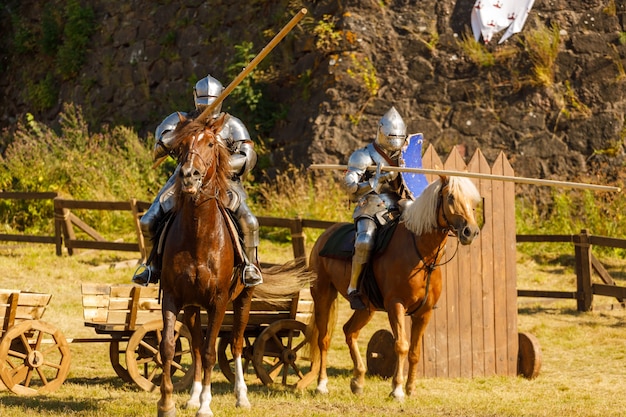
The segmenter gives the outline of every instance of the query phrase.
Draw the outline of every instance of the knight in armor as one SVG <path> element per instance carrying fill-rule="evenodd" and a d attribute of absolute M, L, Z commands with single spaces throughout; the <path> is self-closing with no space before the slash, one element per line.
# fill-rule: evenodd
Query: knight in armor
<path fill-rule="evenodd" d="M 385 166 L 400 166 L 401 151 L 407 139 L 405 122 L 393 106 L 379 121 L 375 140 L 365 147 L 357 150 L 349 157 L 348 166 L 342 185 L 349 195 L 350 200 L 356 204 L 353 216 L 356 228 L 355 247 L 352 263 L 350 281 L 347 294 L 352 309 L 366 309 L 358 290 L 358 282 L 373 250 L 377 228 L 400 216 L 402 208 L 412 197 L 405 187 L 401 177 L 397 172 L 380 170 Z"/>
<path fill-rule="evenodd" d="M 255 167 L 257 158 L 248 130 L 239 118 L 227 114 L 226 121 L 218 137 L 230 152 L 230 164 L 231 174 L 228 192 L 230 199 L 229 209 L 237 220 L 243 236 L 244 256 L 243 281 L 246 286 L 254 286 L 262 283 L 262 276 L 257 264 L 257 250 L 259 243 L 259 223 L 246 203 L 247 195 L 241 183 L 243 177 Z M 177 168 L 157 195 L 151 206 L 140 219 L 140 226 L 144 239 L 147 253 L 151 255 L 159 225 L 165 216 L 175 205 L 174 186 L 179 168 Z M 210 74 L 196 83 L 194 91 L 195 110 L 189 113 L 179 112 L 187 118 L 195 118 L 215 101 L 223 90 L 223 85 Z M 169 144 L 174 137 L 173 133 L 179 121 L 178 111 L 164 119 L 155 130 L 155 140 L 154 159 L 157 160 L 169 154 Z M 133 277 L 132 282 L 144 285 L 158 282 L 160 275 L 159 264 L 150 257 L 142 272 Z M 221 104 L 214 109 L 211 117 L 218 118 L 221 114 Z"/>

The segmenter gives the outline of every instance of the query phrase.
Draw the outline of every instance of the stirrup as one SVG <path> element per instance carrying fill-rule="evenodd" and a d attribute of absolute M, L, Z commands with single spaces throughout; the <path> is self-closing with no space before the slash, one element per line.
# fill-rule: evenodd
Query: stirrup
<path fill-rule="evenodd" d="M 350 304 L 351 309 L 356 310 L 363 310 L 367 309 L 367 307 L 361 298 L 361 295 L 358 290 L 354 290 L 347 294 L 347 297 Z"/>
<path fill-rule="evenodd" d="M 261 272 L 257 266 L 253 264 L 246 264 L 242 270 L 242 278 L 243 282 L 246 287 L 252 287 L 263 283 Z"/>
<path fill-rule="evenodd" d="M 151 267 L 143 262 L 142 264 L 138 266 L 134 273 L 132 278 L 132 282 L 139 285 L 146 286 L 150 283 L 153 282 L 153 278 L 154 274 Z M 142 268 L 144 268 L 139 274 L 138 271 Z"/>

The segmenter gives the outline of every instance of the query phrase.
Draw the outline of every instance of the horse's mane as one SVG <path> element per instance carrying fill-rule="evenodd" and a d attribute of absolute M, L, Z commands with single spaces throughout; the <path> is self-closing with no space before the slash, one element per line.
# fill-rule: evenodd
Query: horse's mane
<path fill-rule="evenodd" d="M 437 228 L 437 206 L 440 190 L 445 184 L 441 177 L 436 180 L 427 186 L 420 196 L 411 204 L 404 211 L 401 219 L 409 230 L 416 235 L 420 235 L 430 230 Z M 481 198 L 480 194 L 473 182 L 469 178 L 456 176 L 452 176 L 447 178 L 450 193 L 457 198 L 469 199 L 473 202 L 478 202 Z"/>
<path fill-rule="evenodd" d="M 175 149 L 180 152 L 181 148 L 196 135 L 205 132 L 205 135 L 211 135 L 216 144 L 215 148 L 215 154 L 213 163 L 216 165 L 216 171 L 211 180 L 218 198 L 222 203 L 226 204 L 228 184 L 228 180 L 230 173 L 229 159 L 230 155 L 227 148 L 221 141 L 217 140 L 217 134 L 222 127 L 226 120 L 227 115 L 223 113 L 220 117 L 206 121 L 195 119 L 187 119 L 181 116 L 181 120 L 174 131 L 174 136 L 171 142 L 171 149 Z M 176 194 L 180 193 L 179 182 L 177 181 L 174 189 Z M 183 199 L 176 199 L 180 203 Z"/>

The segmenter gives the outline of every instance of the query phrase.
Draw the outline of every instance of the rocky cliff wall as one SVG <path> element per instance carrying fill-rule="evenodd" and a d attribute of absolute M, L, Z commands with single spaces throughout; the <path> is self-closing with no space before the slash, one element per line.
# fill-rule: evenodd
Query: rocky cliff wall
<path fill-rule="evenodd" d="M 257 53 L 299 8 L 306 7 L 309 13 L 301 23 L 261 64 L 248 91 L 263 94 L 257 106 L 234 106 L 232 96 L 224 104 L 246 122 L 266 152 L 264 166 L 269 172 L 286 164 L 345 163 L 348 153 L 374 139 L 377 120 L 393 104 L 404 117 L 411 132 L 421 132 L 441 155 L 458 145 L 469 158 L 478 147 L 491 161 L 503 150 L 519 176 L 615 183 L 623 182 L 626 97 L 624 0 L 537 0 L 523 31 L 499 46 L 496 39 L 485 47 L 467 40 L 473 0 L 402 0 L 252 1 L 232 6 L 232 2 L 187 0 L 183 1 L 54 1 L 46 7 L 36 0 L 7 0 L 1 12 L 4 21 L 13 23 L 2 28 L 1 101 L 0 124 L 10 127 L 26 111 L 53 123 L 64 101 L 79 103 L 92 124 L 130 124 L 146 137 L 165 115 L 177 110 L 189 110 L 193 104 L 191 89 L 195 81 L 210 72 L 228 84 L 243 56 L 236 51 L 246 42 L 253 42 L 249 53 Z M 42 38 L 47 16 L 54 15 L 59 27 L 67 27 L 69 3 L 76 3 L 93 11 L 93 27 L 80 69 L 73 76 L 59 75 L 59 56 L 45 55 L 36 40 Z M 55 100 L 46 106 L 35 105 L 37 87 L 50 78 L 57 89 Z M 16 53 L 15 44 L 26 27 L 31 35 L 31 47 Z M 61 33 L 57 40 L 64 43 L 67 33 Z M 550 43 L 556 43 L 556 50 L 550 53 Z"/>

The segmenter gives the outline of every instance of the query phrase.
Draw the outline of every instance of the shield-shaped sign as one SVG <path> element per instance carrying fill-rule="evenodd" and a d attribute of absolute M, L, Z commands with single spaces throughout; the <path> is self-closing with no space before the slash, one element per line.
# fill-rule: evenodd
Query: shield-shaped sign
<path fill-rule="evenodd" d="M 419 133 L 409 135 L 405 145 L 402 149 L 400 165 L 404 167 L 415 168 L 422 168 L 422 151 L 423 135 Z M 428 182 L 424 174 L 417 173 L 401 172 L 401 176 L 407 189 L 410 191 L 414 198 L 418 197 L 428 185 Z"/>

